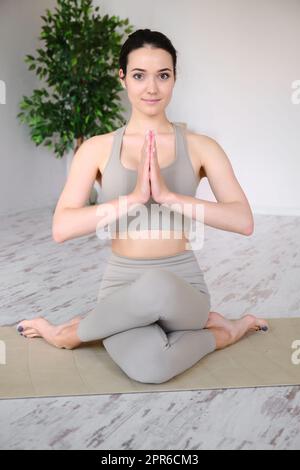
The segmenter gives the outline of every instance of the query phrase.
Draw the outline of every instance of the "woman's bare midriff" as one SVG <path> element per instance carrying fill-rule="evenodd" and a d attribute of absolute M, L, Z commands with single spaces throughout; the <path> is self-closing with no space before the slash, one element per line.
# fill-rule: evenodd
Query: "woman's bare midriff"
<path fill-rule="evenodd" d="M 113 238 L 111 247 L 113 252 L 118 255 L 135 258 L 155 258 L 174 255 L 185 251 L 188 244 L 188 240 L 183 234 L 181 240 L 176 233 L 177 239 L 175 238 L 174 231 L 167 235 L 169 237 L 162 240 L 162 232 L 157 232 L 157 239 L 151 239 L 151 235 L 146 239 L 131 238 L 126 234 L 127 238 L 122 239 L 120 238 Z M 140 232 L 134 232 L 138 238 Z"/>
<path fill-rule="evenodd" d="M 185 237 L 186 232 L 181 233 L 169 231 L 167 237 L 163 238 L 162 232 L 159 231 L 155 239 L 153 235 L 148 235 L 142 239 L 138 239 L 140 232 L 134 232 L 135 237 L 133 238 L 126 234 L 125 238 L 118 238 L 117 234 L 111 239 L 111 247 L 113 252 L 122 256 L 137 258 L 155 258 L 174 255 L 186 251 L 189 246 L 189 240 Z M 138 162 L 131 157 L 132 154 L 137 153 L 135 149 L 140 149 L 143 144 L 143 139 L 139 137 L 128 136 L 124 134 L 122 148 L 122 162 L 126 161 L 124 166 L 132 169 L 137 168 Z M 162 167 L 168 166 L 174 157 L 174 135 L 171 134 L 157 135 L 157 145 L 162 162 Z M 108 160 L 111 151 L 113 140 L 113 133 L 109 133 L 101 136 L 99 152 L 99 172 L 102 173 Z M 199 174 L 201 166 L 199 157 L 196 153 L 195 139 L 188 140 L 191 135 L 188 131 L 187 135 L 188 148 L 195 174 Z M 98 181 L 101 186 L 101 177 Z"/>

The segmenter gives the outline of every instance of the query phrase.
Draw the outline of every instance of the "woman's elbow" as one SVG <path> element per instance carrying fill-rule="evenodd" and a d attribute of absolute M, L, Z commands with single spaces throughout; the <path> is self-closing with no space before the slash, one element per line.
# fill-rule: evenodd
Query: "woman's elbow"
<path fill-rule="evenodd" d="M 53 240 L 57 243 L 61 243 L 65 240 L 62 236 L 61 232 L 57 229 L 59 228 L 53 224 L 52 229 L 52 236 Z"/>
<path fill-rule="evenodd" d="M 242 234 L 248 236 L 252 235 L 254 231 L 254 226 L 253 224 L 248 226 L 244 229 L 244 230 Z"/>
<path fill-rule="evenodd" d="M 246 236 L 249 236 L 253 234 L 254 230 L 254 220 L 252 214 L 250 218 L 251 219 L 246 220 L 246 221 L 241 231 L 241 235 L 242 234 Z"/>
<path fill-rule="evenodd" d="M 54 216 L 52 224 L 52 236 L 53 240 L 57 243 L 61 243 L 66 240 L 62 228 L 62 224 L 61 219 L 60 221 L 57 215 L 55 216 L 57 217 Z"/>

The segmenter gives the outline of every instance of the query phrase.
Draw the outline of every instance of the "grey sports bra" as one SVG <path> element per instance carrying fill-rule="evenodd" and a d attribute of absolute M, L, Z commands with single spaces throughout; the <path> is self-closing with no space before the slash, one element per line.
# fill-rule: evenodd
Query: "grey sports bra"
<path fill-rule="evenodd" d="M 151 196 L 147 203 L 134 208 L 115 221 L 113 225 L 110 223 L 110 229 L 119 233 L 122 232 L 148 230 L 167 230 L 185 232 L 187 236 L 190 228 L 191 218 L 158 203 Z M 101 202 L 108 202 L 121 196 L 126 195 L 132 192 L 136 186 L 137 170 L 125 168 L 121 162 L 121 150 L 123 137 L 127 124 L 114 131 L 114 137 L 110 156 L 102 174 L 102 193 Z M 200 180 L 195 173 L 189 156 L 184 128 L 179 124 L 172 122 L 174 129 L 176 150 L 175 155 L 175 159 L 167 166 L 161 168 L 161 172 L 168 187 L 171 191 L 185 195 L 194 196 Z"/>

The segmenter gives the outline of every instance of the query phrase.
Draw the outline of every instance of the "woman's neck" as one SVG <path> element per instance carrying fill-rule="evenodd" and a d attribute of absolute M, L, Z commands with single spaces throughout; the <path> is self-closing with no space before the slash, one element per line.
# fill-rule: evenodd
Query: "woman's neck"
<path fill-rule="evenodd" d="M 151 129 L 156 134 L 166 134 L 173 133 L 173 126 L 171 122 L 166 119 L 158 120 L 143 120 L 130 118 L 126 126 L 126 134 L 139 135 L 145 135 L 147 131 Z"/>

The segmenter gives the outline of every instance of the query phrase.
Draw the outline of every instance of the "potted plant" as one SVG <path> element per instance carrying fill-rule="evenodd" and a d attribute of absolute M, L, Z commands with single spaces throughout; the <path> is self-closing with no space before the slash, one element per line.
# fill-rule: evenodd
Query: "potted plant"
<path fill-rule="evenodd" d="M 53 149 L 56 158 L 62 158 L 65 153 L 73 150 L 73 156 L 84 141 L 92 136 L 109 132 L 125 124 L 121 113 L 125 110 L 120 104 L 119 92 L 123 90 L 117 74 L 119 52 L 123 41 L 123 33 L 130 34 L 133 29 L 128 19 L 122 20 L 118 17 L 98 14 L 99 6 L 93 9 L 92 0 L 57 0 L 57 6 L 54 13 L 47 9 L 45 16 L 41 16 L 44 22 L 39 39 L 44 41 L 44 47 L 37 49 L 37 56 L 27 55 L 25 61 L 41 80 L 45 79 L 47 87 L 35 89 L 30 97 L 23 96 L 20 105 L 21 112 L 16 116 L 29 126 L 31 138 L 37 146 L 41 144 Z M 94 186 L 89 199 L 89 204 L 94 204 L 96 191 Z"/>

